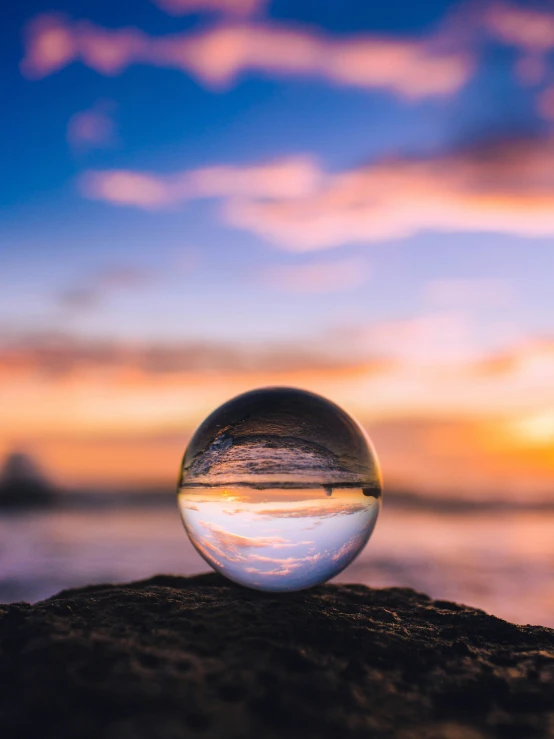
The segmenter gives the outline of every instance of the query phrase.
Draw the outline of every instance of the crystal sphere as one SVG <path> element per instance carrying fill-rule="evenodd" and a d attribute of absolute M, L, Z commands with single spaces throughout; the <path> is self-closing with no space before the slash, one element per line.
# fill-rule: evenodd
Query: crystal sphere
<path fill-rule="evenodd" d="M 196 430 L 184 455 L 178 489 L 178 503 L 185 528 L 195 548 L 213 568 L 233 581 L 258 590 L 271 591 L 299 590 L 325 581 L 341 572 L 362 550 L 373 531 L 380 508 L 381 480 L 377 461 L 369 439 L 356 421 L 338 406 L 318 395 L 297 389 L 276 387 L 256 390 L 241 395 L 220 406 Z"/>

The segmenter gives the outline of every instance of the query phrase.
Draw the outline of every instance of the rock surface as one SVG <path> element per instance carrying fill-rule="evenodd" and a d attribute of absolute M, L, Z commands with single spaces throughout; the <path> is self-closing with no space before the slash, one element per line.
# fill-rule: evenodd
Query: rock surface
<path fill-rule="evenodd" d="M 177 739 L 184 737 L 232 739 L 391 737 L 398 739 L 466 739 L 554 737 L 554 629 L 515 626 L 474 609 L 429 598 L 406 588 L 375 590 L 358 585 L 324 585 L 303 593 L 270 595 L 242 589 L 214 574 L 190 578 L 159 576 L 143 582 L 66 591 L 40 604 L 0 606 L 0 736 L 4 739 Z"/>

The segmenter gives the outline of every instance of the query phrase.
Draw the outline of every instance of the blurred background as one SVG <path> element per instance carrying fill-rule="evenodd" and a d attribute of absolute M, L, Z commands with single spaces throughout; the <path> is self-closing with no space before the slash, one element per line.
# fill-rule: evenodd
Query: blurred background
<path fill-rule="evenodd" d="M 0 601 L 38 600 L 64 587 L 150 576 L 160 571 L 187 574 L 207 569 L 184 536 L 173 496 L 180 460 L 191 433 L 210 411 L 237 393 L 265 385 L 294 385 L 326 395 L 356 416 L 370 433 L 381 459 L 387 494 L 381 519 L 366 551 L 339 579 L 377 585 L 404 585 L 480 607 L 511 621 L 554 624 L 554 3 L 340 0 L 29 0 L 4 8 L 1 35 L 0 326 Z"/>

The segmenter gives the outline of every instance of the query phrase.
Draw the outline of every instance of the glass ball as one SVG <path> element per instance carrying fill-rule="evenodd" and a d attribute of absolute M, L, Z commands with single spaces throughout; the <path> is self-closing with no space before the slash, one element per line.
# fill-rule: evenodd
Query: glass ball
<path fill-rule="evenodd" d="M 330 579 L 349 565 L 365 546 L 374 528 L 379 511 L 382 485 L 377 459 L 366 434 L 354 419 L 338 406 L 318 395 L 297 389 L 276 387 L 256 390 L 241 395 L 220 406 L 196 430 L 184 454 L 178 490 L 178 503 L 185 528 L 195 548 L 214 569 L 239 584 L 263 591 L 289 591 L 303 589 Z"/>

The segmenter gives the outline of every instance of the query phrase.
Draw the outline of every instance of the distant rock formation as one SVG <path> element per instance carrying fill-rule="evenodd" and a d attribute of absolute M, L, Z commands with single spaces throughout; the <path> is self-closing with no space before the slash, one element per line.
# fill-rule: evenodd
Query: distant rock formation
<path fill-rule="evenodd" d="M 554 736 L 554 630 L 540 627 L 516 626 L 472 608 L 432 599 L 405 588 L 370 589 L 361 585 L 323 585 L 304 592 L 274 595 L 247 590 L 213 574 L 189 578 L 163 576 L 125 585 L 99 585 L 67 591 L 36 605 L 20 603 L 0 607 L 0 737 L 19 739 L 360 739 L 537 739 Z"/>
<path fill-rule="evenodd" d="M 53 503 L 55 495 L 54 488 L 44 477 L 36 464 L 29 455 L 21 452 L 13 452 L 7 456 L 0 474 L 0 508 L 23 508 L 47 506 Z"/>

